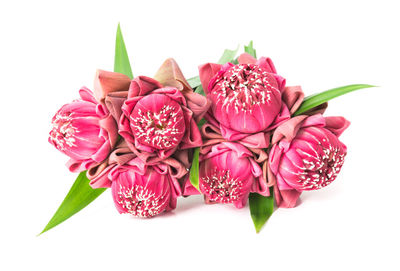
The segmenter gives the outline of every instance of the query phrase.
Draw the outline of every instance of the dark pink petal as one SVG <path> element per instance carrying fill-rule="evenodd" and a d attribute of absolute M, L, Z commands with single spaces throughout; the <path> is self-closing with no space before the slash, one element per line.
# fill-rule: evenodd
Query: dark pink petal
<path fill-rule="evenodd" d="M 129 92 L 125 91 L 123 92 L 115 92 L 108 94 L 105 100 L 106 107 L 107 107 L 110 113 L 114 118 L 116 122 L 119 122 L 120 118 L 122 114 L 122 109 L 123 104 L 127 97 L 128 93 Z"/>
<path fill-rule="evenodd" d="M 147 94 L 156 89 L 164 87 L 159 83 L 159 82 L 149 77 L 143 76 L 139 76 L 135 78 L 131 81 L 131 82 L 128 93 L 128 98 L 130 98 L 138 96 L 143 96 Z"/>
<path fill-rule="evenodd" d="M 274 65 L 271 59 L 270 58 L 262 57 L 255 63 L 255 64 L 260 66 L 266 70 L 267 72 L 276 74 L 277 73 Z"/>
<path fill-rule="evenodd" d="M 185 120 L 186 132 L 182 138 L 182 142 L 179 149 L 183 149 L 199 147 L 202 145 L 202 140 L 201 135 L 196 123 L 193 118 L 193 114 L 190 110 L 185 107 L 182 107 L 184 115 Z"/>
<path fill-rule="evenodd" d="M 287 106 L 292 116 L 295 113 L 302 103 L 304 98 L 304 94 L 300 86 L 292 86 L 290 87 L 285 87 L 284 91 L 282 93 L 282 99 Z"/>
<path fill-rule="evenodd" d="M 298 191 L 293 189 L 289 190 L 279 190 L 276 185 L 274 188 L 274 195 L 277 206 L 283 208 L 291 208 L 296 207 L 297 203 L 298 200 L 301 194 L 302 193 Z"/>
<path fill-rule="evenodd" d="M 342 134 L 344 130 L 345 130 L 349 127 L 350 123 L 348 120 L 343 117 L 327 117 L 325 118 L 326 124 L 325 128 L 326 128 L 336 135 L 338 137 Z"/>
<path fill-rule="evenodd" d="M 208 87 L 211 80 L 211 78 L 212 78 L 219 72 L 223 65 L 219 64 L 209 63 L 207 63 L 200 66 L 199 67 L 199 74 L 202 85 L 205 93 L 207 94 L 208 92 Z"/>

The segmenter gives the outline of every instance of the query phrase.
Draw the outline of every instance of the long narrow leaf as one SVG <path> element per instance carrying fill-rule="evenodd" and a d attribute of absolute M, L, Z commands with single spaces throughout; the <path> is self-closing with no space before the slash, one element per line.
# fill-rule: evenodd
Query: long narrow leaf
<path fill-rule="evenodd" d="M 118 24 L 116 39 L 115 50 L 114 68 L 114 72 L 122 73 L 126 75 L 130 78 L 131 78 L 132 80 L 133 76 L 127 52 L 122 34 L 120 26 L 120 24 Z"/>
<path fill-rule="evenodd" d="M 249 198 L 250 213 L 257 233 L 259 233 L 264 224 L 265 224 L 274 211 L 274 202 L 273 191 L 274 190 L 270 189 L 270 196 L 268 197 L 263 196 L 257 193 L 250 193 Z"/>
<path fill-rule="evenodd" d="M 67 195 L 54 215 L 46 226 L 40 234 L 41 234 L 56 226 L 69 218 L 84 208 L 106 190 L 105 188 L 95 189 L 91 188 L 89 184 L 89 180 L 86 176 L 86 171 L 80 173 Z"/>
<path fill-rule="evenodd" d="M 191 184 L 198 190 L 199 190 L 199 150 L 201 149 L 197 148 L 194 151 L 193 157 L 192 164 L 190 171 L 190 175 L 189 176 Z"/>
<path fill-rule="evenodd" d="M 294 115 L 296 116 L 301 114 L 326 102 L 334 98 L 345 94 L 353 91 L 365 88 L 375 87 L 375 86 L 364 84 L 355 84 L 353 85 L 349 85 L 336 88 L 321 92 L 321 93 L 316 94 L 306 97 L 300 107 L 295 113 Z"/>

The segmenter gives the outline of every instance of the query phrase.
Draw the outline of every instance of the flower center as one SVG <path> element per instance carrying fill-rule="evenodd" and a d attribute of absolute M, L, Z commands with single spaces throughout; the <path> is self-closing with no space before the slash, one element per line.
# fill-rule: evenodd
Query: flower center
<path fill-rule="evenodd" d="M 217 77 L 214 88 L 211 90 L 212 95 L 216 95 L 218 100 L 222 101 L 223 106 L 233 106 L 237 111 L 251 111 L 255 105 L 270 103 L 272 93 L 272 89 L 277 89 L 275 85 L 276 84 L 272 76 L 258 65 L 250 64 L 240 64 L 232 67 L 227 71 Z"/>
<path fill-rule="evenodd" d="M 50 140 L 55 144 L 56 148 L 62 151 L 66 150 L 67 147 L 71 147 L 76 146 L 75 143 L 76 140 L 74 136 L 77 130 L 72 124 L 72 119 L 71 114 L 65 115 L 58 114 L 52 119 L 52 124 L 53 128 L 50 132 Z"/>
<path fill-rule="evenodd" d="M 231 203 L 239 200 L 242 185 L 242 181 L 232 178 L 229 170 L 219 170 L 215 169 L 211 176 L 201 177 L 202 181 L 200 184 L 202 192 L 207 195 L 210 201 L 221 203 Z"/>
<path fill-rule="evenodd" d="M 302 185 L 305 190 L 313 190 L 322 188 L 326 186 L 335 180 L 340 171 L 344 161 L 345 154 L 340 152 L 340 148 L 331 146 L 330 144 L 328 148 L 323 148 L 323 155 L 318 155 L 317 159 L 314 157 L 303 158 L 303 163 L 305 167 L 304 171 L 299 177 L 301 178 L 297 181 Z"/>
<path fill-rule="evenodd" d="M 120 184 L 120 188 L 118 192 L 118 197 L 117 202 L 123 207 L 126 212 L 136 217 L 151 217 L 157 215 L 163 211 L 167 203 L 167 199 L 163 196 L 155 196 L 155 194 L 146 188 L 138 185 L 128 188 Z"/>
<path fill-rule="evenodd" d="M 169 149 L 178 145 L 183 137 L 185 131 L 185 127 L 182 109 L 180 107 L 176 102 L 172 102 L 166 105 L 165 104 L 158 110 L 154 110 L 146 108 L 140 104 L 140 100 L 131 115 L 131 128 L 135 137 L 141 144 L 158 149 Z"/>

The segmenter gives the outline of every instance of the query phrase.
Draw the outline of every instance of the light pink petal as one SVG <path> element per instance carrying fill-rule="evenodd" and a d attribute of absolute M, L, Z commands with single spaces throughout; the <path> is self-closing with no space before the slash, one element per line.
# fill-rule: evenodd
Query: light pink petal
<path fill-rule="evenodd" d="M 285 138 L 285 140 L 291 141 L 296 135 L 298 131 L 302 125 L 303 121 L 308 117 L 306 116 L 300 115 L 302 116 L 298 116 L 294 117 L 277 127 L 273 134 L 272 141 L 271 143 L 274 144 Z"/>
<path fill-rule="evenodd" d="M 95 104 L 99 103 L 98 102 L 95 98 L 92 91 L 85 87 L 83 87 L 79 90 L 79 94 L 82 100 L 85 101 Z"/>
<path fill-rule="evenodd" d="M 170 58 L 165 61 L 164 62 L 159 69 L 154 77 L 154 78 L 164 86 L 174 87 L 183 92 L 189 91 L 193 91 L 183 75 L 181 70 L 175 60 L 171 58 Z"/>
<path fill-rule="evenodd" d="M 241 64 L 256 64 L 257 60 L 257 59 L 254 58 L 254 57 L 247 53 L 242 53 L 238 58 L 238 63 Z"/>
<path fill-rule="evenodd" d="M 268 148 L 269 144 L 270 133 L 269 132 L 263 133 L 265 132 L 260 132 L 262 133 L 252 134 L 247 136 L 239 140 L 239 142 L 249 148 L 255 148 L 259 149 L 264 148 Z"/>
<path fill-rule="evenodd" d="M 103 104 L 106 97 L 109 93 L 123 91 L 128 91 L 131 81 L 129 77 L 125 75 L 120 73 L 112 72 L 101 70 L 97 70 L 94 82 L 94 90 L 95 96 L 98 101 Z"/>

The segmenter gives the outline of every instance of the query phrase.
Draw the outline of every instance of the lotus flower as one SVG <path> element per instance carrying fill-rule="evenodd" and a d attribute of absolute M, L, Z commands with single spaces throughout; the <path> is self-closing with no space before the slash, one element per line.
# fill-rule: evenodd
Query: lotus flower
<path fill-rule="evenodd" d="M 239 64 L 235 65 L 231 63 L 227 63 L 223 65 L 218 64 L 208 63 L 199 67 L 199 72 L 201 81 L 208 98 L 213 102 L 209 113 L 207 117 L 210 122 L 213 118 L 219 124 L 222 135 L 228 140 L 239 140 L 254 134 L 266 133 L 276 127 L 284 121 L 290 118 L 290 114 L 294 112 L 300 105 L 304 95 L 299 87 L 285 87 L 285 79 L 278 75 L 271 60 L 263 57 L 257 60 L 247 54 L 243 54 L 238 58 Z"/>
<path fill-rule="evenodd" d="M 199 187 L 207 202 L 224 203 L 233 203 L 237 208 L 241 208 L 245 206 L 250 192 L 258 193 L 265 196 L 269 195 L 266 182 L 262 175 L 262 170 L 258 164 L 254 161 L 252 153 L 241 144 L 230 142 L 223 142 L 206 149 L 207 153 L 201 155 L 201 160 L 199 171 Z M 188 181 L 185 186 L 185 195 L 195 194 L 196 193 Z"/>
<path fill-rule="evenodd" d="M 116 143 L 118 137 L 117 128 L 115 121 L 109 113 L 106 107 L 97 101 L 90 90 L 84 87 L 79 92 L 81 99 L 65 105 L 61 107 L 52 119 L 52 130 L 50 131 L 49 142 L 55 146 L 59 150 L 71 158 L 67 165 L 72 172 L 81 172 L 105 160 Z"/>
<path fill-rule="evenodd" d="M 161 160 L 169 157 L 178 150 L 183 150 L 200 146 L 202 142 L 200 133 L 196 123 L 207 110 L 209 106 L 206 98 L 194 92 L 188 85 L 175 61 L 169 58 L 162 66 L 156 76 L 160 81 L 148 77 L 142 76 L 136 77 L 131 84 L 128 93 L 128 97 L 122 107 L 122 113 L 119 125 L 119 133 L 123 136 L 134 153 L 147 163 L 154 164 Z"/>
<path fill-rule="evenodd" d="M 168 167 L 162 164 L 155 166 L 146 166 L 140 158 L 136 157 L 127 163 L 116 167 L 109 173 L 112 181 L 111 189 L 115 205 L 119 213 L 127 213 L 136 217 L 147 218 L 157 215 L 165 211 L 169 211 L 176 208 L 177 197 L 181 195 L 181 190 L 178 181 L 172 176 Z"/>
<path fill-rule="evenodd" d="M 269 157 L 269 163 L 268 178 L 270 184 L 275 184 L 275 192 L 278 205 L 285 207 L 294 207 L 298 198 L 302 191 L 320 189 L 328 185 L 334 181 L 342 168 L 347 151 L 346 147 L 338 138 L 349 125 L 348 121 L 342 117 L 328 117 L 324 118 L 320 113 L 309 117 L 305 116 L 301 116 L 295 117 L 278 127 L 274 133 L 272 140 L 273 145 Z"/>

